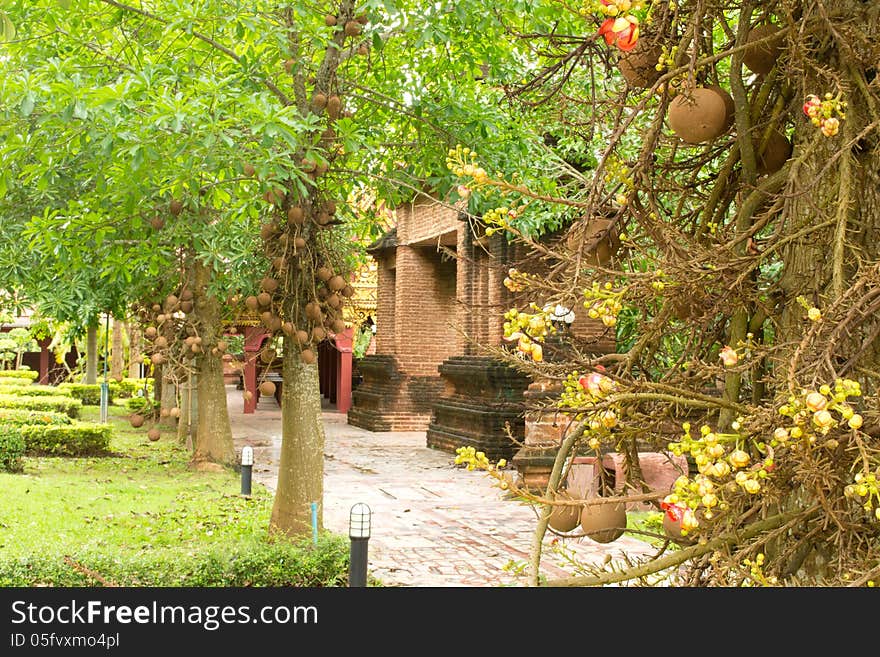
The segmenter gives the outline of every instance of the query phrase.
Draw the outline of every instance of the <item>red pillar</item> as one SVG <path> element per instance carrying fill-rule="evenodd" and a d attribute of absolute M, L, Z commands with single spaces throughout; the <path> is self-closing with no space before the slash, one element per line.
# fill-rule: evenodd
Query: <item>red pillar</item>
<path fill-rule="evenodd" d="M 351 409 L 352 389 L 352 369 L 354 328 L 346 328 L 343 333 L 336 334 L 334 342 L 339 354 L 337 362 L 336 391 L 336 402 L 337 410 L 342 413 L 346 413 Z"/>
<path fill-rule="evenodd" d="M 48 348 L 51 342 L 50 338 L 42 338 L 38 343 L 41 349 L 39 361 L 39 384 L 46 385 L 49 383 L 49 352 Z"/>
<path fill-rule="evenodd" d="M 244 406 L 244 413 L 248 414 L 254 413 L 256 408 L 258 399 L 256 362 L 265 332 L 261 328 L 248 326 L 244 328 L 244 353 L 245 357 L 244 372 L 244 384 L 245 390 L 251 393 L 250 400 L 245 397 Z"/>

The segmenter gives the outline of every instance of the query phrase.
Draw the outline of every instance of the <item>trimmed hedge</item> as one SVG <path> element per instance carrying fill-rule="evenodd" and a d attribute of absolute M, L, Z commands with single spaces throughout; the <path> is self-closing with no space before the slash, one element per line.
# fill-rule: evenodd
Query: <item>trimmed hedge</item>
<path fill-rule="evenodd" d="M 39 376 L 39 372 L 32 370 L 0 370 L 0 376 L 7 378 L 16 378 L 27 379 L 34 382 Z"/>
<path fill-rule="evenodd" d="M 0 425 L 10 425 L 14 426 L 33 425 L 70 425 L 73 421 L 68 415 L 60 413 L 48 411 L 37 411 L 17 409 L 8 409 L 0 408 Z"/>
<path fill-rule="evenodd" d="M 111 381 L 110 384 L 111 395 L 116 398 L 124 399 L 125 398 L 130 398 L 137 395 L 139 391 L 143 391 L 146 381 L 147 394 L 151 394 L 153 389 L 153 379 L 149 378 L 145 379 L 132 378 L 126 377 L 121 382 Z"/>
<path fill-rule="evenodd" d="M 55 396 L 35 397 L 15 395 L 0 395 L 0 408 L 32 410 L 37 411 L 52 411 L 66 414 L 72 418 L 78 418 L 82 404 L 80 400 L 62 396 Z"/>
<path fill-rule="evenodd" d="M 66 397 L 71 396 L 67 391 L 54 386 L 32 385 L 0 385 L 0 395 L 40 396 L 62 396 Z"/>
<path fill-rule="evenodd" d="M 62 383 L 57 387 L 63 394 L 67 394 L 81 401 L 83 405 L 100 405 L 101 391 L 101 384 Z M 108 386 L 109 398 L 108 402 L 112 402 L 113 392 L 112 386 Z"/>
<path fill-rule="evenodd" d="M 0 425 L 0 471 L 17 472 L 22 470 L 22 457 L 25 451 L 25 441 L 16 428 L 9 426 Z"/>
<path fill-rule="evenodd" d="M 25 387 L 33 385 L 33 381 L 24 378 L 6 377 L 2 376 L 2 371 L 0 371 L 0 386 L 8 386 Z"/>
<path fill-rule="evenodd" d="M 76 422 L 66 426 L 48 425 L 28 425 L 15 428 L 20 434 L 24 440 L 25 450 L 28 455 L 72 456 L 79 456 L 100 455 L 108 452 L 112 433 L 111 425 L 80 422 Z"/>
<path fill-rule="evenodd" d="M 178 551 L 144 550 L 122 554 L 106 549 L 99 551 L 92 549 L 75 552 L 76 561 L 108 581 L 122 586 L 149 587 L 183 586 L 192 587 L 347 587 L 349 564 L 349 542 L 346 537 L 321 535 L 316 547 L 311 545 L 311 539 L 296 542 L 256 540 L 191 551 L 185 555 Z M 66 563 L 61 556 L 48 550 L 38 554 L 0 560 L 0 587 L 32 587 L 37 585 L 63 587 L 94 587 L 102 584 Z"/>

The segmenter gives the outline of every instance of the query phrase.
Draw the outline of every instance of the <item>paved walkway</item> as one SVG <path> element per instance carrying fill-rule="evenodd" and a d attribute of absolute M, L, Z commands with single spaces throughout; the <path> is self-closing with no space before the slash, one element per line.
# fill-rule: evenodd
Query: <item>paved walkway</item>
<path fill-rule="evenodd" d="M 530 507 L 505 498 L 487 474 L 454 466 L 452 454 L 426 447 L 424 432 L 371 432 L 348 425 L 344 414 L 326 410 L 323 415 L 326 434 L 324 524 L 328 530 L 347 534 L 350 508 L 354 503 L 365 502 L 372 508 L 372 537 L 369 544 L 369 572 L 388 586 L 478 586 L 525 585 L 525 576 L 510 567 L 526 565 L 536 516 Z M 242 392 L 228 387 L 229 411 L 237 450 L 247 443 L 255 447 L 254 479 L 272 489 L 276 487 L 281 438 L 281 412 L 274 399 L 262 397 L 255 413 L 244 415 Z M 608 554 L 614 558 L 651 552 L 648 544 L 626 536 L 610 544 L 600 544 L 585 538 L 565 540 L 565 546 L 575 551 L 580 561 L 601 562 Z M 553 538 L 548 533 L 541 571 L 550 579 L 572 574 L 572 569 L 550 545 Z"/>

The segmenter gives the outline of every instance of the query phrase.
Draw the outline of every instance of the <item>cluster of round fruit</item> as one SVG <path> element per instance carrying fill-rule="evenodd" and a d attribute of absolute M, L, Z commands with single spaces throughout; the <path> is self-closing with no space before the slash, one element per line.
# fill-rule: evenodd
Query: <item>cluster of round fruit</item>
<path fill-rule="evenodd" d="M 833 386 L 823 385 L 817 390 L 802 390 L 799 397 L 792 396 L 778 410 L 780 415 L 791 418 L 793 426 L 775 428 L 771 445 L 784 444 L 790 439 L 805 439 L 809 445 L 816 443 L 816 434 L 827 436 L 832 429 L 845 424 L 848 429 L 857 430 L 861 428 L 863 419 L 848 402 L 848 398 L 861 396 L 860 384 L 856 381 L 847 379 L 838 379 Z M 824 447 L 837 448 L 838 442 L 834 437 L 824 441 Z M 835 418 L 834 412 L 840 417 Z"/>
<path fill-rule="evenodd" d="M 478 185 L 485 183 L 488 179 L 487 171 L 478 165 L 476 152 L 459 144 L 454 149 L 450 149 L 447 156 L 446 164 L 448 169 L 458 177 L 468 176 L 473 178 L 474 182 Z"/>
<path fill-rule="evenodd" d="M 846 486 L 844 489 L 844 495 L 849 499 L 864 498 L 864 500 L 859 500 L 865 510 L 869 512 L 873 511 L 874 517 L 880 522 L 880 487 L 878 487 L 878 481 L 880 481 L 880 466 L 873 472 L 864 473 L 859 471 L 854 477 L 854 483 Z"/>
<path fill-rule="evenodd" d="M 600 319 L 605 326 L 610 328 L 616 326 L 618 316 L 623 307 L 621 300 L 624 295 L 624 291 L 614 292 L 612 283 L 608 282 L 602 285 L 594 281 L 591 287 L 583 292 L 586 299 L 583 305 L 588 311 L 588 316 L 592 319 Z"/>
<path fill-rule="evenodd" d="M 516 341 L 518 352 L 531 357 L 533 361 L 540 363 L 543 359 L 543 348 L 541 344 L 547 335 L 555 333 L 556 329 L 548 312 L 541 310 L 536 304 L 531 304 L 531 308 L 537 312 L 527 313 L 512 309 L 505 313 L 504 334 L 504 339 L 510 342 Z"/>
<path fill-rule="evenodd" d="M 821 99 L 813 94 L 809 95 L 803 106 L 804 113 L 817 128 L 818 126 L 825 137 L 832 137 L 838 133 L 841 120 L 845 119 L 846 102 L 841 100 L 840 93 L 835 97 L 829 92 Z"/>

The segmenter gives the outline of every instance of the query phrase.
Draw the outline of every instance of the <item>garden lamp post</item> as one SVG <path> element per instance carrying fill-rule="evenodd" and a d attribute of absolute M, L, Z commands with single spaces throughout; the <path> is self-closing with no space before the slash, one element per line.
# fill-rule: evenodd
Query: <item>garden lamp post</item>
<path fill-rule="evenodd" d="M 245 496 L 250 496 L 252 491 L 253 448 L 250 446 L 243 446 L 241 454 L 241 494 Z"/>
<path fill-rule="evenodd" d="M 367 583 L 368 549 L 368 542 L 371 531 L 371 511 L 369 506 L 363 503 L 357 503 L 351 507 L 349 534 L 351 543 L 350 558 L 349 587 L 366 587 Z"/>

